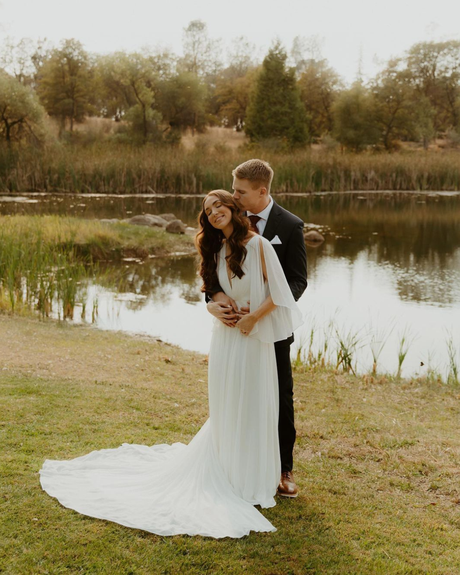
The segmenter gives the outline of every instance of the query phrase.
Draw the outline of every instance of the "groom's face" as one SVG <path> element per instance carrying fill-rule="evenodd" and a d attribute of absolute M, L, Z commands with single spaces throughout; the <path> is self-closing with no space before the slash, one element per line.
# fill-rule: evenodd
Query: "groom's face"
<path fill-rule="evenodd" d="M 256 214 L 263 210 L 266 206 L 267 190 L 263 187 L 259 187 L 253 188 L 253 184 L 247 179 L 241 179 L 237 177 L 234 177 L 233 184 L 233 198 L 238 206 L 243 211 L 249 211 Z"/>

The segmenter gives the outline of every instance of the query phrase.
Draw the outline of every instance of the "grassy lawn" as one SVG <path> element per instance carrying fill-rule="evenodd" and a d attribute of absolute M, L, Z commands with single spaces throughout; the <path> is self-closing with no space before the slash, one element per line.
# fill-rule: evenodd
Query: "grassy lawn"
<path fill-rule="evenodd" d="M 296 477 L 302 492 L 297 500 L 280 500 L 275 508 L 262 511 L 279 530 L 273 534 L 252 534 L 240 540 L 217 540 L 188 536 L 161 537 L 76 514 L 42 492 L 37 473 L 45 458 L 71 458 L 95 449 L 115 447 L 124 442 L 149 444 L 190 440 L 207 418 L 206 358 L 158 341 L 61 323 L 0 315 L 0 494 L 0 572 L 14 575 L 75 573 L 94 574 L 256 573 L 262 575 L 308 574 L 458 574 L 460 570 L 460 436 L 458 432 L 460 389 L 415 381 L 401 382 L 350 377 L 330 371 L 296 371 L 295 380 L 298 439 L 295 453 Z"/>

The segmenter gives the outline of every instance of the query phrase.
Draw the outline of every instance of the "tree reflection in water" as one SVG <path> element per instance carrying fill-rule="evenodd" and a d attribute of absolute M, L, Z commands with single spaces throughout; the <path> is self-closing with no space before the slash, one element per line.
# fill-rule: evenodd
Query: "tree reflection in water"
<path fill-rule="evenodd" d="M 202 297 L 198 287 L 199 283 L 197 273 L 196 257 L 183 257 L 157 258 L 141 262 L 105 265 L 97 282 L 101 286 L 121 294 L 132 294 L 145 297 L 128 300 L 126 305 L 133 310 L 141 310 L 149 299 L 153 299 L 157 302 L 166 305 L 170 303 L 172 298 L 176 298 L 178 289 L 181 298 L 190 303 L 198 303 Z"/>

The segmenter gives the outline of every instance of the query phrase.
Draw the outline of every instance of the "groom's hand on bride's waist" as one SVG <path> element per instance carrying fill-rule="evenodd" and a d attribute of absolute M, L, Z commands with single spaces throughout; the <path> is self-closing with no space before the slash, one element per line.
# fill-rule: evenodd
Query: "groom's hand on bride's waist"
<path fill-rule="evenodd" d="M 215 294 L 213 297 L 215 301 L 208 302 L 207 309 L 212 315 L 218 319 L 228 327 L 234 327 L 240 316 L 237 306 L 233 299 L 230 298 L 222 292 L 219 294 Z"/>

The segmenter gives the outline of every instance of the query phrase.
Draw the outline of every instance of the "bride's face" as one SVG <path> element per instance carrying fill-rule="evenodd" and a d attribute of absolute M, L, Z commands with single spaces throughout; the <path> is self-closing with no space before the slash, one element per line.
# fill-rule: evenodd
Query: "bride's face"
<path fill-rule="evenodd" d="M 232 212 L 230 208 L 224 205 L 218 197 L 214 196 L 209 196 L 204 203 L 204 210 L 210 224 L 217 229 L 223 230 L 232 224 Z"/>

